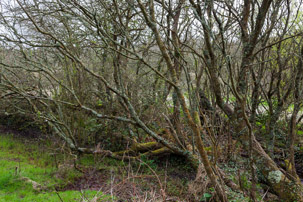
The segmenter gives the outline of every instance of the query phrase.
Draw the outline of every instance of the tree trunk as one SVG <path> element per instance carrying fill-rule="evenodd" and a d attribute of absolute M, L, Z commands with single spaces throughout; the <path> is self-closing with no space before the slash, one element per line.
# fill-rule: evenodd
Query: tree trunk
<path fill-rule="evenodd" d="M 269 157 L 263 149 L 258 141 L 254 138 L 253 145 L 255 162 L 258 169 L 261 173 L 265 179 L 270 185 L 273 191 L 279 196 L 281 200 L 289 202 L 293 202 L 295 201 L 302 202 L 303 200 L 303 187 L 301 183 L 297 181 L 293 181 L 288 178 L 277 166 L 275 162 Z"/>

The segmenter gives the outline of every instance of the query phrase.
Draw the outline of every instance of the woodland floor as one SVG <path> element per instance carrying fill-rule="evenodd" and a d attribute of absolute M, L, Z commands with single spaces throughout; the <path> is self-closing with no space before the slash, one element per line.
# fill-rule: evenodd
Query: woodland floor
<path fill-rule="evenodd" d="M 18 130 L 6 127 L 0 127 L 0 202 L 28 202 L 59 201 L 63 202 L 76 201 L 82 202 L 87 201 L 95 202 L 100 201 L 163 201 L 163 197 L 168 201 L 210 201 L 214 190 L 209 186 L 202 173 L 198 182 L 195 170 L 182 157 L 174 155 L 166 155 L 150 159 L 142 159 L 142 162 L 132 162 L 117 160 L 108 157 L 89 155 L 74 155 L 57 139 L 53 139 L 34 129 Z M 249 198 L 243 194 L 245 190 L 250 186 L 244 167 L 238 167 L 242 164 L 245 165 L 245 159 L 238 158 L 235 160 L 230 160 L 222 164 L 221 168 L 229 175 L 229 178 L 238 183 L 240 179 L 243 188 L 243 193 L 235 193 L 226 187 L 230 201 L 239 202 L 249 201 Z M 263 201 L 279 201 L 276 196 L 266 191 L 268 189 L 261 184 L 258 185 L 259 198 L 263 198 Z M 302 158 L 297 155 L 297 169 L 300 176 L 302 173 Z M 240 174 L 238 170 L 242 170 Z"/>
<path fill-rule="evenodd" d="M 64 149 L 60 150 L 56 149 L 59 143 L 44 136 L 39 131 L 31 130 L 21 131 L 5 127 L 0 127 L 0 202 L 8 201 L 12 202 L 27 201 L 65 201 L 158 201 L 162 201 L 162 196 L 160 190 L 161 185 L 165 189 L 165 193 L 167 201 L 183 201 L 187 196 L 186 190 L 188 182 L 195 179 L 195 172 L 190 166 L 183 163 L 184 159 L 183 160 L 176 156 L 163 156 L 153 160 L 144 160 L 144 164 L 140 163 L 133 163 L 115 160 L 107 157 L 87 155 L 82 155 L 75 161 L 75 156 Z M 37 183 L 42 189 L 35 188 L 33 184 L 23 179 L 29 179 Z"/>

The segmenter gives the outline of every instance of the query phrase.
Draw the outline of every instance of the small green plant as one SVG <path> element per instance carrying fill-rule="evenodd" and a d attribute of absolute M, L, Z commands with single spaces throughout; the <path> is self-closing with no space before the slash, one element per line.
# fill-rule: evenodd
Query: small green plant
<path fill-rule="evenodd" d="M 154 170 L 157 169 L 157 165 L 156 165 L 154 160 L 150 159 L 146 156 L 145 155 L 141 155 L 141 161 L 143 162 L 140 162 L 140 166 L 146 166 L 146 164 L 152 169 Z"/>
<path fill-rule="evenodd" d="M 212 194 L 206 192 L 206 194 L 205 192 L 200 200 L 201 201 L 210 201 L 210 200 L 212 196 Z"/>

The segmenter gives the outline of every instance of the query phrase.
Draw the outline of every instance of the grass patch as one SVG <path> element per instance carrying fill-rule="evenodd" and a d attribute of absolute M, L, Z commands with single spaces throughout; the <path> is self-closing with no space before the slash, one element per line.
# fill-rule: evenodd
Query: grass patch
<path fill-rule="evenodd" d="M 56 178 L 55 174 L 58 170 L 50 163 L 52 159 L 43 148 L 36 143 L 24 143 L 24 141 L 20 139 L 16 139 L 11 135 L 0 135 L 0 202 L 18 202 L 22 201 L 27 202 L 53 201 L 56 202 L 60 201 L 59 194 L 64 202 L 75 201 L 83 201 L 91 199 L 95 197 L 100 197 L 100 201 L 109 201 L 111 196 L 104 195 L 100 192 L 90 190 L 86 190 L 82 192 L 78 191 L 64 191 L 56 192 L 54 187 L 62 186 L 66 181 L 72 180 L 80 174 L 76 172 L 78 171 L 70 170 L 67 175 L 67 179 L 60 179 Z M 33 185 L 21 179 L 23 177 L 28 178 L 47 188 L 46 191 L 39 191 L 33 188 Z"/>

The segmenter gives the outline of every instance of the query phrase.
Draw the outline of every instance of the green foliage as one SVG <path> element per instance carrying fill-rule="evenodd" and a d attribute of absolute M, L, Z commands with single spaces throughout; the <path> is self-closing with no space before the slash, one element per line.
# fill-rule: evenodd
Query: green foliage
<path fill-rule="evenodd" d="M 84 127 L 87 132 L 92 133 L 98 132 L 98 131 L 102 126 L 102 124 L 98 123 L 96 119 L 94 118 L 91 118 L 87 119 L 84 123 Z"/>
<path fill-rule="evenodd" d="M 101 107 L 103 104 L 102 100 L 99 99 L 97 102 L 97 106 Z"/>
<path fill-rule="evenodd" d="M 0 114 L 0 124 L 6 127 L 17 130 L 25 132 L 29 131 L 30 132 L 46 132 L 47 130 L 46 126 L 42 123 L 41 122 L 36 120 L 31 117 L 19 114 L 10 115 L 6 115 Z"/>
<path fill-rule="evenodd" d="M 270 115 L 266 113 L 262 114 L 261 114 L 256 117 L 256 125 L 259 126 L 265 126 L 266 124 L 270 119 Z"/>
<path fill-rule="evenodd" d="M 143 155 L 140 156 L 142 162 L 140 162 L 140 166 L 147 167 L 146 165 L 148 165 L 151 169 L 156 170 L 157 168 L 157 164 L 154 163 L 156 162 L 152 159 L 149 159 L 147 156 Z"/>
<path fill-rule="evenodd" d="M 207 193 L 204 193 L 202 199 L 201 197 L 200 201 L 210 201 L 210 200 L 212 196 L 212 194 L 205 192 Z"/>
<path fill-rule="evenodd" d="M 251 183 L 248 179 L 248 176 L 244 174 L 243 173 L 240 177 L 241 183 L 243 187 L 241 188 L 247 189 L 247 190 L 251 188 Z"/>
<path fill-rule="evenodd" d="M 102 168 L 106 168 L 110 169 L 113 167 L 120 167 L 125 166 L 125 162 L 123 161 L 105 157 L 106 158 L 102 158 L 102 161 L 98 161 L 99 157 L 97 156 L 95 157 L 94 155 L 90 154 L 86 154 L 82 156 L 81 157 L 77 163 L 83 166 L 89 167 L 92 166 L 96 167 L 100 169 Z"/>

